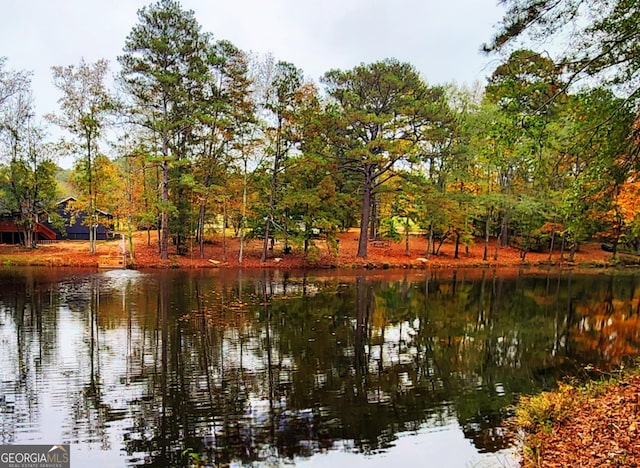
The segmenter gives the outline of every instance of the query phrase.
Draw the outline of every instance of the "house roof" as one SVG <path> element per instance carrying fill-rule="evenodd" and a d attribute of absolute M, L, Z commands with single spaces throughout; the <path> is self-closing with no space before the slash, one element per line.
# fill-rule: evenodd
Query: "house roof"
<path fill-rule="evenodd" d="M 56 202 L 58 205 L 66 203 L 70 201 L 74 201 L 78 200 L 74 197 L 72 196 L 68 196 L 66 197 L 61 199 Z"/>
<path fill-rule="evenodd" d="M 56 205 L 65 205 L 69 202 L 72 201 L 74 202 L 78 200 L 73 196 L 68 196 L 59 200 Z M 96 209 L 96 212 L 103 216 L 108 217 L 112 217 L 112 215 L 104 210 Z"/>

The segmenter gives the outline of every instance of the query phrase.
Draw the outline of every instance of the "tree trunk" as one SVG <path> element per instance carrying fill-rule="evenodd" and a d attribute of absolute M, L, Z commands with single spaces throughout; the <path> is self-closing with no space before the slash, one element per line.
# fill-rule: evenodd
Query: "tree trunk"
<path fill-rule="evenodd" d="M 247 199 L 247 160 L 245 156 L 244 161 L 243 186 L 242 205 L 242 211 L 239 229 L 240 237 L 240 242 L 238 259 L 238 263 L 242 264 L 243 259 L 244 247 L 244 226 L 246 213 Z"/>
<path fill-rule="evenodd" d="M 504 222 L 501 226 L 501 229 L 497 239 L 496 240 L 494 255 L 493 259 L 496 261 L 498 260 L 499 249 L 501 244 L 502 236 L 503 238 Z"/>
<path fill-rule="evenodd" d="M 133 200 L 132 175 L 131 161 L 129 157 L 127 157 L 127 150 L 125 146 L 125 156 L 127 171 L 127 228 L 126 241 L 123 237 L 122 247 L 123 263 L 123 268 L 127 268 L 129 265 L 134 263 L 133 227 Z M 125 144 L 126 146 L 126 138 L 125 140 Z"/>
<path fill-rule="evenodd" d="M 410 229 L 409 223 L 409 219 L 407 216 L 405 224 L 405 256 L 409 257 L 409 227 Z"/>
<path fill-rule="evenodd" d="M 89 229 L 89 244 L 90 254 L 93 254 L 92 255 L 96 253 L 96 230 L 94 226 L 95 226 L 95 216 L 92 214 L 89 218 L 90 222 Z M 90 210 L 95 211 L 95 207 Z M 93 203 L 90 204 L 93 205 Z"/>
<path fill-rule="evenodd" d="M 204 228 L 206 209 L 206 201 L 204 200 L 200 203 L 198 218 L 197 235 L 199 247 L 199 256 L 202 260 L 204 257 Z"/>
<path fill-rule="evenodd" d="M 276 149 L 274 159 L 273 170 L 271 182 L 271 188 L 269 200 L 269 213 L 265 228 L 265 233 L 261 258 L 262 263 L 266 262 L 267 251 L 268 247 L 270 232 L 270 228 L 273 222 L 273 218 L 275 213 L 276 198 L 277 178 L 281 157 L 280 150 L 281 152 L 281 142 L 282 118 L 279 116 L 276 138 Z"/>
<path fill-rule="evenodd" d="M 554 224 L 552 229 L 550 245 L 549 251 L 548 262 L 551 263 L 552 259 L 552 255 L 554 247 L 555 239 L 555 233 L 556 235 L 555 226 L 555 221 L 554 219 Z"/>
<path fill-rule="evenodd" d="M 508 212 L 506 209 L 503 214 L 500 239 L 501 237 L 501 244 L 504 248 L 505 247 L 507 246 L 509 241 L 508 237 L 508 227 L 509 219 Z"/>
<path fill-rule="evenodd" d="M 459 253 L 460 237 L 460 233 L 461 232 L 457 231 L 456 232 L 455 249 L 454 258 L 457 259 L 459 258 Z"/>
<path fill-rule="evenodd" d="M 520 236 L 522 237 L 521 242 L 520 257 L 522 261 L 524 261 L 529 250 L 530 242 L 530 238 L 528 235 L 525 240 L 524 236 Z"/>
<path fill-rule="evenodd" d="M 439 255 L 439 253 L 443 244 L 448 237 L 450 236 L 451 232 L 449 231 L 447 231 L 441 238 L 436 249 L 435 247 L 433 252 L 435 255 Z"/>
<path fill-rule="evenodd" d="M 93 168 L 92 163 L 91 144 L 92 140 L 90 132 L 87 136 L 87 160 L 88 166 L 87 166 L 89 201 L 89 212 L 88 216 L 89 222 L 89 250 L 91 255 L 96 254 L 96 244 L 94 223 L 96 216 L 96 211 L 95 194 L 93 188 L 93 173 L 92 175 Z"/>
<path fill-rule="evenodd" d="M 367 258 L 368 236 L 368 227 L 370 219 L 370 214 L 372 194 L 373 182 L 371 175 L 372 167 L 369 165 L 365 165 L 365 175 L 364 179 L 362 209 L 360 227 L 360 233 L 357 256 L 361 258 Z"/>
<path fill-rule="evenodd" d="M 131 212 L 129 212 L 127 219 L 127 234 L 128 252 L 124 249 L 123 255 L 125 258 L 129 257 L 129 263 L 135 263 L 135 258 L 133 238 L 133 224 Z M 123 261 L 123 266 L 126 267 L 127 263 Z M 124 241 L 123 244 L 124 247 Z"/>
<path fill-rule="evenodd" d="M 161 180 L 161 209 L 159 249 L 161 260 L 168 260 L 169 230 L 169 152 L 169 136 L 166 121 L 168 114 L 168 104 L 165 98 L 163 101 L 163 115 L 165 122 L 162 128 L 162 155 Z"/>
<path fill-rule="evenodd" d="M 618 247 L 619 244 L 622 231 L 622 220 L 620 216 L 616 216 L 618 223 L 617 221 L 617 226 L 615 230 L 615 235 L 613 243 L 612 258 L 616 259 Z"/>
<path fill-rule="evenodd" d="M 371 207 L 369 225 L 369 239 L 373 239 L 373 240 L 377 239 L 378 228 L 379 212 L 378 201 L 376 195 L 373 193 L 371 193 Z"/>
<path fill-rule="evenodd" d="M 267 253 L 270 234 L 270 231 L 271 217 L 269 216 L 266 221 L 265 229 L 265 233 L 263 241 L 263 245 L 261 257 L 261 262 L 264 263 L 266 262 Z"/>
<path fill-rule="evenodd" d="M 483 261 L 487 261 L 488 259 L 489 238 L 490 236 L 490 222 L 493 210 L 493 208 L 491 208 L 488 213 L 485 225 L 485 237 L 484 246 Z"/>
<path fill-rule="evenodd" d="M 35 248 L 34 234 L 34 230 L 28 226 L 27 226 L 23 229 L 24 241 L 24 246 L 28 248 Z"/>
<path fill-rule="evenodd" d="M 162 179 L 161 183 L 162 191 L 161 198 L 162 196 L 161 227 L 160 252 L 160 258 L 163 260 L 168 260 L 169 230 L 169 218 L 168 214 L 169 192 L 169 165 L 166 153 L 162 163 Z"/>
<path fill-rule="evenodd" d="M 575 258 L 575 253 L 577 249 L 577 243 L 575 242 L 573 242 L 570 247 L 568 262 L 574 262 Z"/>
<path fill-rule="evenodd" d="M 426 256 L 427 259 L 431 259 L 430 258 L 432 252 L 433 240 L 433 221 L 431 221 L 429 227 L 429 234 L 427 247 Z"/>
<path fill-rule="evenodd" d="M 226 236 L 227 214 L 226 197 L 224 197 L 223 200 L 223 215 L 222 238 L 222 242 L 223 246 L 222 259 L 223 262 L 226 262 L 227 258 L 227 249 Z"/>

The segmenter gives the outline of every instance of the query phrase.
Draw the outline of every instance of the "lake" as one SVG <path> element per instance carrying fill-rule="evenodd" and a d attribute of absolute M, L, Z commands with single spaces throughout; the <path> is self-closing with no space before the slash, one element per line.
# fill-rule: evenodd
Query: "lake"
<path fill-rule="evenodd" d="M 514 440 L 504 426 L 519 396 L 550 389 L 565 376 L 585 377 L 612 368 L 640 353 L 640 275 L 632 273 L 541 273 L 484 269 L 460 270 L 343 271 L 337 270 L 303 272 L 222 270 L 98 271 L 6 267 L 0 270 L 0 444 L 71 444 L 71 466 L 121 467 L 130 466 L 202 466 L 381 466 L 515 467 Z"/>

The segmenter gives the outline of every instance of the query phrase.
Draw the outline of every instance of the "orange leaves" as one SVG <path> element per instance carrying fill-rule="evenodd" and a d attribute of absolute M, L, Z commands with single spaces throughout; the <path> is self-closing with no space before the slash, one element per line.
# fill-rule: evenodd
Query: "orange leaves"
<path fill-rule="evenodd" d="M 632 223 L 636 217 L 640 214 L 640 182 L 627 182 L 622 185 L 616 198 L 614 205 L 621 216 L 624 223 L 628 225 Z"/>
<path fill-rule="evenodd" d="M 638 395 L 640 391 L 640 376 L 634 375 L 614 385 L 608 384 L 597 384 L 569 394 L 561 387 L 559 391 L 543 395 L 524 401 L 525 406 L 534 402 L 540 408 L 551 402 L 564 402 L 561 406 L 568 410 L 562 419 L 556 419 L 551 423 L 529 430 L 525 440 L 527 447 L 524 453 L 523 467 L 579 466 L 584 467 L 615 466 L 622 467 L 640 466 L 640 446 L 637 442 L 638 432 Z"/>

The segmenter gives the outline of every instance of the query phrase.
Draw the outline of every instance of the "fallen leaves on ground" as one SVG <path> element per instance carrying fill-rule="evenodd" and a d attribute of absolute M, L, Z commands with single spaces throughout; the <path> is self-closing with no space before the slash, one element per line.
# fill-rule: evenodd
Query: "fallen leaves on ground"
<path fill-rule="evenodd" d="M 186 254 L 178 255 L 173 244 L 169 250 L 169 259 L 161 260 L 159 256 L 157 233 L 153 230 L 148 236 L 146 232 L 135 232 L 133 238 L 133 267 L 138 268 L 223 268 L 227 267 L 292 269 L 299 268 L 415 268 L 510 267 L 544 265 L 569 265 L 566 253 L 554 252 L 550 263 L 548 252 L 528 252 L 524 262 L 520 256 L 520 251 L 512 247 L 499 247 L 497 260 L 494 260 L 495 243 L 491 241 L 488 251 L 488 259 L 484 261 L 484 243 L 480 240 L 468 248 L 461 246 L 456 259 L 454 243 L 445 243 L 437 255 L 426 256 L 427 238 L 416 235 L 410 237 L 408 250 L 404 241 L 392 242 L 369 243 L 366 258 L 357 257 L 358 233 L 352 231 L 340 234 L 337 255 L 331 252 L 324 240 L 315 240 L 315 248 L 306 258 L 300 249 L 294 247 L 291 253 L 285 254 L 285 243 L 280 241 L 269 251 L 265 262 L 261 262 L 262 239 L 249 239 L 245 241 L 242 263 L 239 263 L 240 240 L 236 237 L 216 238 L 204 246 L 204 252 L 201 257 L 198 244 L 192 241 Z M 0 245 L 0 258 L 4 263 L 88 267 L 107 266 L 112 267 L 120 265 L 125 261 L 123 253 L 128 242 L 122 240 L 98 241 L 97 254 L 90 255 L 87 241 L 63 241 L 42 245 L 34 250 L 12 245 Z M 607 266 L 612 255 L 601 250 L 599 244 L 583 244 L 577 253 L 573 265 L 592 266 Z"/>
<path fill-rule="evenodd" d="M 640 467 L 640 375 L 635 374 L 616 384 L 608 386 L 606 392 L 585 398 L 572 409 L 567 416 L 545 428 L 543 427 L 532 433 L 526 435 L 523 462 L 523 468 L 543 467 L 548 468 L 563 467 L 579 467 L 583 468 L 598 467 Z"/>

